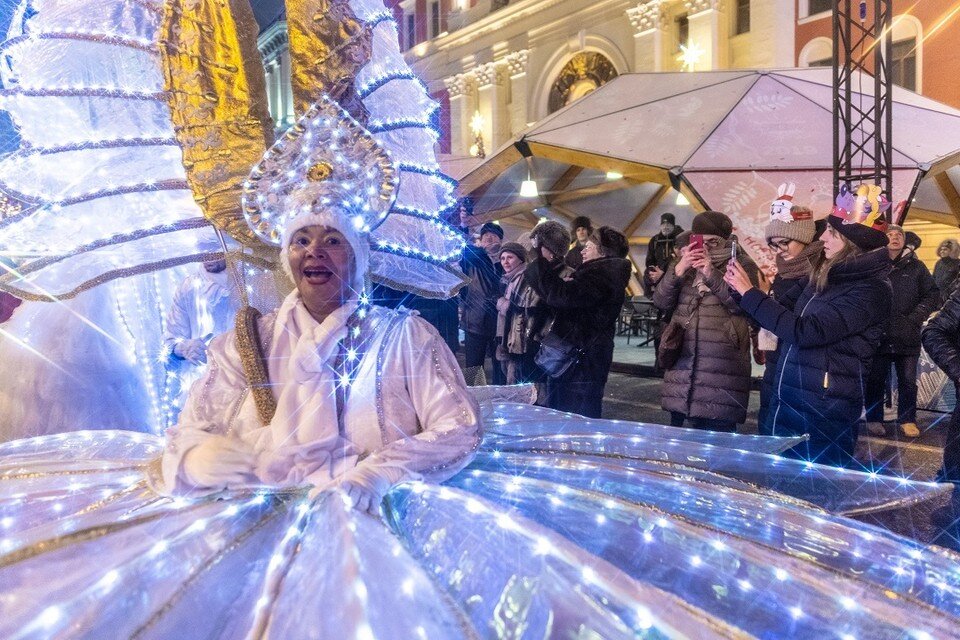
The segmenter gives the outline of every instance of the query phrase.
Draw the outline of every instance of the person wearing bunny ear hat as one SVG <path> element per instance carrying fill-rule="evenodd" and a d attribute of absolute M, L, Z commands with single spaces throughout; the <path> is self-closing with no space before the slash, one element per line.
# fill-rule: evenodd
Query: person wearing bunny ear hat
<path fill-rule="evenodd" d="M 814 240 L 816 229 L 812 213 L 808 208 L 796 205 L 793 201 L 795 187 L 792 183 L 779 185 L 777 197 L 771 205 L 770 220 L 765 229 L 766 242 L 776 257 L 777 274 L 771 284 L 770 294 L 787 308 L 791 309 L 802 288 L 800 284 L 810 273 L 822 256 L 823 244 Z M 761 329 L 758 338 L 760 347 L 764 352 L 765 369 L 761 386 L 758 416 L 758 430 L 762 435 L 772 434 L 772 415 L 770 411 L 771 401 L 775 394 L 775 374 L 780 353 L 779 344 L 775 335 L 765 329 Z"/>
<path fill-rule="evenodd" d="M 771 400 L 771 432 L 776 435 L 810 435 L 808 440 L 785 454 L 836 466 L 858 466 L 854 453 L 860 420 L 864 407 L 863 384 L 891 313 L 890 257 L 887 251 L 886 222 L 882 214 L 889 204 L 873 185 L 861 185 L 855 193 L 843 184 L 823 237 L 824 259 L 812 270 L 792 308 L 755 287 L 738 264 L 730 262 L 724 280 L 741 295 L 740 306 L 762 327 L 777 336 L 782 352 L 775 371 L 775 393 Z"/>
<path fill-rule="evenodd" d="M 467 464 L 479 442 L 479 414 L 453 356 L 433 327 L 412 313 L 370 305 L 364 286 L 371 259 L 370 232 L 388 215 L 398 183 L 392 161 L 367 132 L 331 100 L 315 104 L 253 170 L 244 187 L 244 208 L 249 226 L 264 240 L 280 247 L 283 267 L 296 286 L 276 312 L 263 316 L 248 308 L 241 310 L 235 330 L 217 338 L 209 346 L 209 370 L 191 392 L 178 424 L 169 430 L 162 465 L 163 489 L 169 494 L 201 494 L 248 486 L 295 487 L 312 484 L 314 494 L 329 490 L 341 491 L 351 506 L 377 515 L 383 494 L 401 480 L 444 480 Z M 348 137 L 351 145 L 330 144 Z"/>

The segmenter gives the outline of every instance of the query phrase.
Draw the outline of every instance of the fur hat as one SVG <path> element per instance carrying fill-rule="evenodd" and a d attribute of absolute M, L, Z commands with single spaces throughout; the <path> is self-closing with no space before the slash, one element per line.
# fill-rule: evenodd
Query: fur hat
<path fill-rule="evenodd" d="M 478 236 L 482 237 L 485 233 L 492 233 L 498 236 L 501 241 L 504 237 L 504 231 L 502 227 L 498 224 L 493 222 L 487 222 L 481 226 L 479 231 Z"/>
<path fill-rule="evenodd" d="M 570 225 L 571 232 L 575 232 L 579 228 L 584 228 L 588 230 L 588 233 L 592 232 L 593 230 L 592 222 L 590 218 L 586 216 L 578 216 L 573 219 Z"/>
<path fill-rule="evenodd" d="M 960 258 L 960 243 L 953 239 L 948 238 L 942 241 L 938 246 L 937 253 L 946 248 L 948 257 L 955 258 Z"/>
<path fill-rule="evenodd" d="M 591 235 L 590 240 L 596 243 L 601 248 L 601 253 L 605 256 L 623 258 L 627 256 L 629 249 L 629 244 L 627 239 L 623 234 L 609 226 L 603 226 Z"/>
<path fill-rule="evenodd" d="M 499 255 L 502 256 L 502 254 L 506 252 L 511 253 L 518 257 L 522 262 L 526 262 L 526 257 L 527 253 L 523 246 L 516 242 L 508 242 L 501 245 Z"/>
<path fill-rule="evenodd" d="M 571 243 L 571 234 L 563 225 L 555 221 L 547 221 L 539 223 L 533 230 L 530 235 L 532 245 L 535 247 L 545 247 L 551 251 L 556 256 L 561 257 L 565 256 Z"/>
<path fill-rule="evenodd" d="M 778 189 L 778 198 L 771 203 L 770 214 L 770 220 L 765 229 L 765 236 L 767 240 L 778 237 L 797 241 L 803 244 L 809 244 L 813 241 L 816 231 L 812 213 L 808 208 L 797 206 L 792 204 L 795 185 L 791 184 L 781 184 Z"/>
<path fill-rule="evenodd" d="M 891 205 L 882 194 L 879 186 L 870 184 L 861 184 L 854 193 L 847 184 L 842 184 L 832 212 L 828 219 L 829 224 L 839 233 L 862 250 L 869 251 L 887 246 L 888 242 L 887 234 L 888 224 L 882 213 Z"/>
<path fill-rule="evenodd" d="M 695 234 L 719 236 L 724 239 L 729 239 L 732 234 L 733 228 L 732 220 L 726 214 L 716 211 L 705 211 L 696 215 L 693 220 L 691 228 L 691 233 Z"/>

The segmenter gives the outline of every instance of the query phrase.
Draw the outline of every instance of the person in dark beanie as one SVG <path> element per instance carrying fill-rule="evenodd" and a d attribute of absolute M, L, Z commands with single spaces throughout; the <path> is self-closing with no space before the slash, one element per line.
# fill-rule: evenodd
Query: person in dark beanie
<path fill-rule="evenodd" d="M 489 357 L 493 363 L 491 383 L 502 384 L 505 378 L 495 356 L 497 317 L 496 302 L 500 295 L 500 279 L 503 273 L 500 263 L 500 244 L 504 234 L 502 227 L 489 221 L 481 226 L 479 233 L 479 246 L 465 245 L 461 260 L 461 268 L 471 282 L 460 291 L 461 309 L 461 327 L 465 333 L 464 348 L 465 368 L 464 375 L 469 385 L 483 385 L 487 383 L 484 368 L 485 360 Z"/>
<path fill-rule="evenodd" d="M 478 233 L 479 246 L 486 249 L 492 260 L 496 261 L 494 257 L 499 255 L 499 246 L 504 237 L 504 230 L 499 224 L 492 222 L 488 222 L 482 225 Z"/>
<path fill-rule="evenodd" d="M 894 265 L 889 276 L 893 292 L 892 310 L 886 332 L 882 339 L 867 381 L 866 414 L 868 431 L 875 436 L 885 436 L 884 419 L 884 402 L 892 364 L 897 375 L 897 419 L 901 433 L 908 438 L 921 435 L 916 424 L 917 376 L 921 343 L 921 329 L 923 324 L 940 305 L 940 293 L 930 272 L 906 243 L 906 235 L 900 226 L 890 225 L 887 232 L 889 242 L 887 248 Z"/>
<path fill-rule="evenodd" d="M 535 361 L 542 337 L 551 317 L 550 310 L 523 277 L 528 254 L 522 245 L 512 242 L 503 244 L 501 251 L 501 263 L 504 268 L 504 294 L 498 301 L 497 306 L 499 314 L 497 357 L 505 364 L 506 384 L 543 383 L 543 376 Z"/>
<path fill-rule="evenodd" d="M 677 237 L 684 231 L 676 222 L 674 214 L 668 212 L 662 214 L 660 218 L 660 231 L 652 237 L 648 244 L 648 248 L 645 263 L 647 271 L 653 284 L 657 283 L 674 257 Z"/>
<path fill-rule="evenodd" d="M 573 245 L 569 247 L 565 255 L 565 261 L 568 266 L 575 269 L 582 264 L 582 252 L 588 239 L 593 232 L 593 227 L 591 219 L 586 216 L 578 216 L 572 221 L 570 226 L 574 241 Z"/>
<path fill-rule="evenodd" d="M 679 257 L 670 264 L 653 295 L 654 306 L 673 315 L 663 337 L 658 359 L 665 370 L 661 393 L 661 407 L 670 413 L 672 426 L 682 426 L 688 419 L 694 428 L 733 432 L 746 419 L 751 381 L 751 326 L 723 281 L 724 270 L 731 256 L 732 220 L 722 212 L 706 211 L 694 217 L 691 232 L 678 237 Z M 679 354 L 664 363 L 663 351 L 672 341 L 679 341 Z M 742 260 L 756 282 L 757 266 L 741 252 L 737 260 Z M 702 248 L 689 247 L 691 234 L 700 234 L 704 240 Z"/>
<path fill-rule="evenodd" d="M 613 356 L 615 325 L 625 298 L 625 290 L 631 274 L 631 264 L 626 258 L 628 246 L 626 236 L 609 227 L 602 227 L 588 237 L 582 252 L 583 263 L 565 281 L 550 260 L 551 250 L 539 245 L 540 255 L 527 266 L 524 278 L 553 311 L 554 319 L 550 332 L 579 350 L 579 357 L 563 375 L 550 381 L 548 404 L 551 408 L 597 418 L 601 416 L 603 394 Z"/>
<path fill-rule="evenodd" d="M 814 240 L 816 229 L 812 213 L 808 208 L 792 205 L 792 192 L 788 197 L 784 184 L 771 206 L 771 218 L 765 229 L 767 244 L 776 257 L 777 273 L 771 284 L 770 295 L 787 309 L 793 310 L 796 299 L 802 291 L 803 284 L 822 257 L 823 244 Z M 779 342 L 774 334 L 765 329 L 761 329 L 758 338 L 759 347 L 764 353 L 765 368 L 761 386 L 758 416 L 758 430 L 761 435 L 772 435 L 771 399 L 776 395 L 776 370 L 781 350 Z"/>
<path fill-rule="evenodd" d="M 784 454 L 821 463 L 842 466 L 855 466 L 854 453 L 864 402 L 863 384 L 891 311 L 891 288 L 888 276 L 892 263 L 887 250 L 886 222 L 878 212 L 865 214 L 859 209 L 850 210 L 838 204 L 828 218 L 828 226 L 822 237 L 825 259 L 813 270 L 792 310 L 757 289 L 743 269 L 733 263 L 728 266 L 725 281 L 741 295 L 740 304 L 760 326 L 777 335 L 782 351 L 776 370 L 776 394 L 772 401 L 772 434 L 780 436 L 809 435 L 809 440 Z"/>

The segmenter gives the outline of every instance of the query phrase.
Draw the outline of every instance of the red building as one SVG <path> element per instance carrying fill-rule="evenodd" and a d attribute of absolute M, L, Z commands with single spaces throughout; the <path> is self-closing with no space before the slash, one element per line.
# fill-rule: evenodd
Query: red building
<path fill-rule="evenodd" d="M 893 0 L 893 42 L 891 54 L 893 80 L 896 84 L 943 103 L 960 109 L 960 57 L 957 53 L 957 44 L 960 39 L 960 5 L 953 0 Z M 832 10 L 835 0 L 797 0 L 797 20 L 795 36 L 796 64 L 801 67 L 832 64 Z M 868 7 L 872 9 L 873 2 L 868 2 Z"/>

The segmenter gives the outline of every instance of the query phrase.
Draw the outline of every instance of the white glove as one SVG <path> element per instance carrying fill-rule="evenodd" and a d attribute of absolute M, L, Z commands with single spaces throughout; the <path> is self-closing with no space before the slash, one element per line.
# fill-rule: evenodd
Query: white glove
<path fill-rule="evenodd" d="M 347 496 L 352 508 L 379 517 L 382 498 L 393 486 L 406 478 L 407 474 L 405 470 L 399 467 L 386 465 L 366 464 L 362 463 L 343 474 L 337 483 L 340 490 Z"/>
<path fill-rule="evenodd" d="M 187 451 L 182 460 L 181 476 L 189 483 L 199 487 L 221 490 L 230 486 L 240 485 L 257 481 L 254 472 L 256 457 L 243 441 L 219 435 L 211 435 L 200 443 Z"/>
<path fill-rule="evenodd" d="M 174 346 L 173 353 L 195 365 L 206 363 L 206 351 L 207 347 L 203 341 L 198 339 L 190 339 L 178 343 Z"/>

